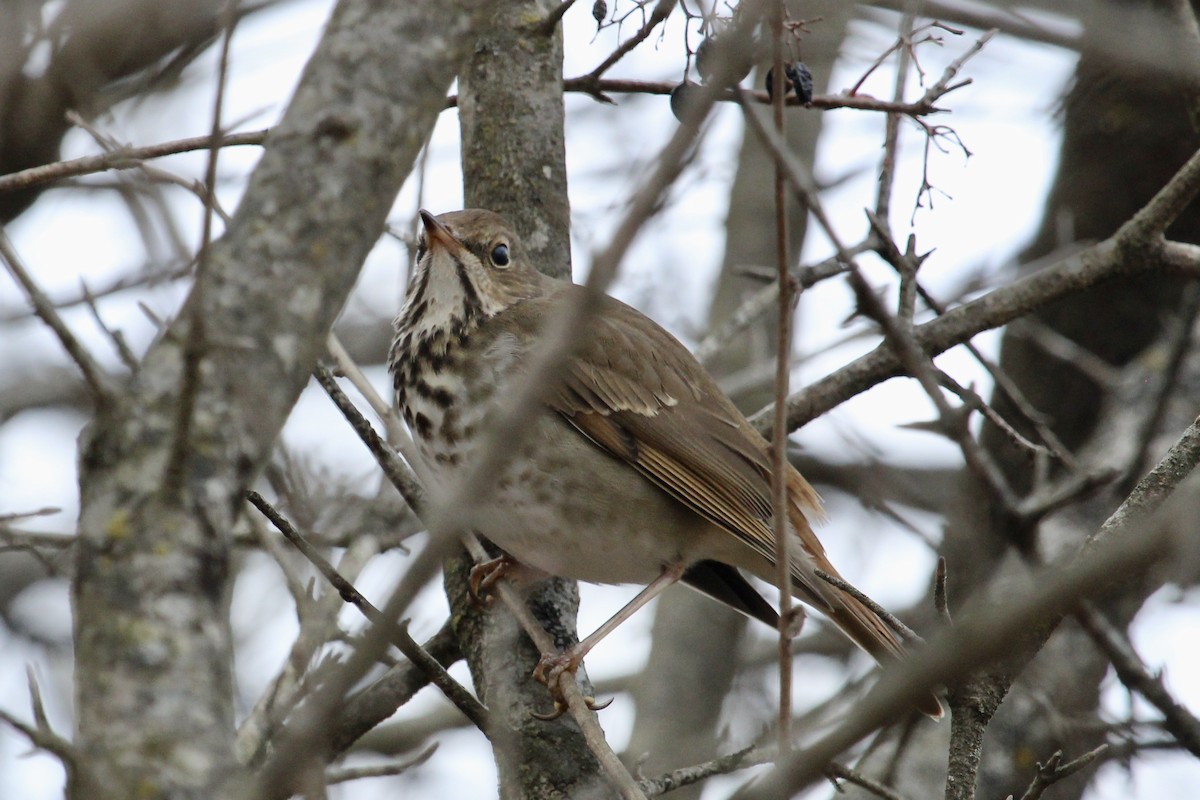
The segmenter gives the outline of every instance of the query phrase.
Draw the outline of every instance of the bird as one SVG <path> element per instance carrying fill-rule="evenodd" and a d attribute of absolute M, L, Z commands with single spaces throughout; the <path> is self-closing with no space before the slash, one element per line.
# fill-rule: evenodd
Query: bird
<path fill-rule="evenodd" d="M 642 312 L 606 295 L 563 369 L 551 377 L 530 425 L 475 516 L 478 531 L 507 554 L 496 565 L 516 563 L 537 573 L 601 584 L 641 584 L 647 587 L 611 620 L 563 654 L 543 659 L 534 675 L 553 687 L 561 670 L 574 671 L 597 642 L 663 589 L 680 582 L 772 627 L 780 616 L 744 575 L 777 582 L 769 445 L 682 343 Z M 586 288 L 539 273 L 510 222 L 491 210 L 470 209 L 435 215 L 423 209 L 415 263 L 387 357 L 397 410 L 411 431 L 427 480 L 451 482 L 470 462 L 492 413 L 528 373 L 531 355 L 548 321 Z M 881 664 L 903 658 L 904 646 L 878 613 L 851 591 L 819 577 L 818 570 L 843 582 L 809 523 L 824 517 L 819 496 L 796 469 L 787 465 L 787 529 L 792 539 L 791 594 L 817 610 Z M 915 706 L 935 719 L 944 711 L 932 692 Z"/>

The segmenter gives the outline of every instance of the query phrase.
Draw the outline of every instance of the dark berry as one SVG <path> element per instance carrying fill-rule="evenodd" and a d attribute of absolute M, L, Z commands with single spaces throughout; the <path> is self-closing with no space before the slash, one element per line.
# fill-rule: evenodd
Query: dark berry
<path fill-rule="evenodd" d="M 595 0 L 592 9 L 592 15 L 598 25 L 602 24 L 607 14 L 607 4 L 606 0 Z"/>
<path fill-rule="evenodd" d="M 811 103 L 813 95 L 813 77 L 808 67 L 802 62 L 785 63 L 785 74 L 788 84 L 785 88 L 785 98 L 790 91 L 794 91 L 802 104 L 807 106 Z M 766 72 L 765 87 L 770 99 L 774 99 L 773 67 Z"/>
<path fill-rule="evenodd" d="M 694 102 L 700 88 L 699 84 L 690 81 L 686 81 L 676 86 L 670 93 L 670 107 L 672 112 L 680 122 L 683 122 L 690 106 Z"/>
<path fill-rule="evenodd" d="M 807 106 L 811 104 L 813 96 L 813 76 L 808 67 L 802 62 L 788 65 L 785 71 L 801 104 Z"/>
<path fill-rule="evenodd" d="M 720 37 L 714 35 L 705 38 L 698 47 L 695 53 L 695 65 L 697 71 L 705 83 L 709 82 L 715 75 L 717 68 L 717 61 L 716 52 L 722 46 Z M 749 73 L 753 66 L 753 57 L 746 48 L 739 48 L 737 52 L 726 46 L 724 58 L 729 59 L 732 66 L 730 75 L 731 83 L 740 83 Z"/>

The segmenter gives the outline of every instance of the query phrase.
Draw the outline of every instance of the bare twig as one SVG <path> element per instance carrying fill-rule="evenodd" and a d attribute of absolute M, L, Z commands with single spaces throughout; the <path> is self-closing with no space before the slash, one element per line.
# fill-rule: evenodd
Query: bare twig
<path fill-rule="evenodd" d="M 1071 469 L 1077 469 L 1077 465 L 1073 456 L 1047 423 L 1043 415 L 1038 413 L 1012 378 L 991 359 L 986 356 L 969 340 L 962 344 L 974 358 L 992 377 L 998 390 L 1008 397 L 1015 407 L 1033 428 L 1049 451 L 1066 466 Z M 946 306 L 939 301 L 918 282 L 917 287 L 918 293 L 927 306 L 940 316 L 946 314 Z"/>
<path fill-rule="evenodd" d="M 778 281 L 772 280 L 767 285 L 751 294 L 718 326 L 709 332 L 692 352 L 703 364 L 737 335 L 746 329 L 778 300 Z M 801 292 L 824 280 L 844 274 L 845 268 L 833 258 L 816 264 L 804 267 L 789 278 Z M 862 244 L 854 252 L 862 252 Z"/>
<path fill-rule="evenodd" d="M 191 151 L 209 149 L 213 146 L 213 139 L 210 133 L 205 135 L 139 147 L 120 147 L 101 154 L 47 164 L 0 176 L 0 193 L 25 189 L 44 183 L 115 169 L 120 170 L 139 168 L 145 160 Z M 220 147 L 259 145 L 263 144 L 268 134 L 268 130 L 255 131 L 221 135 L 219 142 Z"/>
<path fill-rule="evenodd" d="M 72 777 L 75 789 L 84 791 L 90 796 L 95 796 L 100 800 L 112 796 L 95 778 L 90 764 L 72 742 L 60 736 L 50 727 L 42 701 L 41 692 L 34 670 L 30 666 L 26 671 L 31 700 L 31 710 L 35 721 L 33 725 L 26 724 L 0 708 L 0 720 L 21 733 L 35 746 L 58 757 Z"/>
<path fill-rule="evenodd" d="M 562 0 L 545 18 L 539 25 L 539 31 L 544 35 L 548 35 L 552 34 L 565 14 L 574 4 L 576 0 Z"/>
<path fill-rule="evenodd" d="M 924 641 L 918 634 L 896 617 L 855 587 L 845 581 L 822 570 L 817 569 L 815 572 L 816 576 L 842 591 L 846 592 L 865 605 L 903 639 L 907 641 L 920 643 Z"/>
<path fill-rule="evenodd" d="M 910 102 L 899 102 L 878 99 L 870 96 L 845 94 L 815 95 L 810 104 L 801 104 L 795 96 L 789 96 L 784 103 L 791 108 L 810 108 L 826 110 L 845 109 L 886 113 L 893 113 L 916 118 L 944 112 L 935 102 L 943 96 L 965 85 L 961 83 L 947 88 L 938 98 L 928 99 L 928 93 L 920 99 Z M 607 94 L 644 94 L 668 96 L 679 83 L 620 79 L 597 78 L 587 74 L 564 80 L 564 91 L 585 93 L 603 101 L 608 101 Z M 718 91 L 713 99 L 717 102 L 740 102 L 737 91 L 744 93 L 747 102 L 762 105 L 770 105 L 772 101 L 765 91 L 736 90 Z M 457 105 L 457 97 L 452 95 L 447 98 L 447 108 Z"/>
<path fill-rule="evenodd" d="M 163 477 L 163 490 L 168 496 L 181 493 L 187 453 L 192 446 L 193 417 L 197 397 L 200 393 L 201 365 L 210 345 L 205 316 L 205 301 L 215 199 L 218 155 L 220 151 L 221 120 L 226 90 L 230 47 L 237 18 L 233 0 L 226 0 L 220 14 L 220 23 L 223 34 L 219 59 L 204 187 L 202 231 L 193 285 L 189 303 L 183 312 L 188 316 L 187 331 L 182 350 L 182 372 L 171 447 Z"/>
<path fill-rule="evenodd" d="M 92 355 L 80 342 L 66 325 L 49 300 L 27 271 L 4 229 L 0 227 L 0 257 L 5 263 L 9 272 L 27 295 L 37 314 L 53 332 L 68 354 L 79 368 L 97 403 L 103 405 L 112 402 L 114 391 L 105 372 Z"/>
<path fill-rule="evenodd" d="M 1200 720 L 1170 694 L 1163 682 L 1161 674 L 1152 676 L 1125 636 L 1108 621 L 1100 611 L 1090 604 L 1086 604 L 1075 613 L 1075 618 L 1109 659 L 1122 683 L 1142 696 L 1163 714 L 1162 727 L 1173 735 L 1180 745 L 1200 758 Z"/>
<path fill-rule="evenodd" d="M 319 365 L 313 371 L 314 376 L 371 452 L 386 476 L 413 510 L 419 514 L 424 500 L 424 490 L 410 468 L 395 453 L 362 415 L 338 385 L 336 380 L 326 367 Z"/>
<path fill-rule="evenodd" d="M 950 611 L 947 590 L 947 563 L 945 557 L 939 555 L 935 573 L 934 598 L 935 611 L 945 626 L 950 627 L 953 623 L 952 616 Z"/>
<path fill-rule="evenodd" d="M 422 764 L 429 760 L 436 751 L 439 743 L 435 742 L 429 745 L 414 757 L 378 765 L 350 767 L 344 767 L 328 770 L 325 777 L 325 783 L 332 785 L 367 778 L 393 776 L 401 774 Z"/>
<path fill-rule="evenodd" d="M 635 34 L 624 42 L 600 64 L 585 77 L 597 80 L 623 57 L 634 49 L 652 33 L 670 14 L 679 0 L 658 0 L 649 18 Z"/>
<path fill-rule="evenodd" d="M 431 681 L 483 732 L 488 733 L 488 711 L 408 634 L 406 623 L 397 623 L 383 617 L 380 611 L 351 584 L 275 509 L 258 492 L 248 491 L 247 498 L 320 572 L 339 593 L 345 602 L 353 605 L 371 621 L 390 628 L 390 639 L 406 657 L 426 673 Z"/>
<path fill-rule="evenodd" d="M 1153 404 L 1140 422 L 1136 436 L 1137 450 L 1129 460 L 1126 475 L 1117 487 L 1118 494 L 1127 494 L 1145 466 L 1151 442 L 1165 415 L 1169 399 L 1176 388 L 1176 384 L 1186 356 L 1191 350 L 1193 328 L 1200 311 L 1200 282 L 1192 281 L 1184 289 L 1173 330 L 1170 335 L 1166 363 L 1159 375 Z"/>
<path fill-rule="evenodd" d="M 97 306 L 95 299 L 84 283 L 81 289 L 85 299 L 85 303 L 97 325 L 113 345 L 122 362 L 131 373 L 136 373 L 138 366 L 138 361 L 128 345 L 124 337 L 119 331 L 111 329 L 105 322 Z"/>
<path fill-rule="evenodd" d="M 819 778 L 828 763 L 847 747 L 910 706 L 913 698 L 933 685 L 950 683 L 974 668 L 1006 653 L 1012 642 L 1025 635 L 1033 624 L 1050 628 L 1083 599 L 1110 586 L 1119 577 L 1133 576 L 1173 553 L 1171 526 L 1149 524 L 1157 511 L 1200 458 L 1200 419 L 1194 422 L 1154 470 L 1141 481 L 1127 499 L 1069 563 L 1043 567 L 1031 583 L 1034 590 L 999 607 L 991 606 L 960 622 L 885 674 L 845 721 L 837 728 L 737 795 L 745 800 L 790 797 Z"/>
<path fill-rule="evenodd" d="M 1063 756 L 1062 750 L 1057 751 L 1044 763 L 1038 762 L 1035 776 L 1022 796 L 1020 800 L 1040 800 L 1046 788 L 1056 782 L 1072 775 L 1096 761 L 1108 751 L 1109 745 L 1103 744 L 1066 764 L 1061 763 Z"/>
<path fill-rule="evenodd" d="M 832 762 L 829 766 L 828 773 L 833 776 L 854 784 L 864 789 L 871 794 L 886 800 L 906 800 L 904 795 L 885 785 L 864 775 L 860 772 L 837 762 Z"/>
<path fill-rule="evenodd" d="M 653 778 L 643 779 L 638 783 L 648 797 L 657 797 L 679 788 L 697 783 L 715 775 L 729 774 L 737 770 L 768 762 L 773 755 L 769 750 L 753 745 L 697 765 L 679 768 Z"/>
<path fill-rule="evenodd" d="M 899 132 L 900 114 L 888 113 L 886 120 L 884 146 L 876 197 L 875 212 L 885 230 L 890 231 L 889 213 L 891 196 L 894 183 L 896 160 L 899 148 Z M 906 8 L 901 21 L 901 30 L 898 45 L 898 55 L 893 90 L 893 102 L 903 102 L 911 57 L 910 44 L 913 33 L 914 19 L 911 9 Z M 851 93 L 856 95 L 857 85 Z"/>
<path fill-rule="evenodd" d="M 1038 307 L 1076 291 L 1122 275 L 1159 268 L 1172 250 L 1183 252 L 1176 266 L 1200 273 L 1200 248 L 1180 248 L 1179 243 L 1162 241 L 1161 234 L 1200 188 L 1200 152 L 1193 155 L 1151 202 L 1108 239 L 1064 258 L 1057 264 L 951 310 L 939 318 L 915 327 L 914 334 L 923 351 L 933 356 L 968 340 L 978 333 L 1008 323 Z M 789 399 L 788 427 L 789 431 L 885 379 L 900 374 L 901 363 L 888 348 L 880 348 L 858 359 L 829 376 L 812 383 Z M 764 409 L 751 420 L 760 431 L 769 436 L 772 425 L 772 413 Z"/>
<path fill-rule="evenodd" d="M 379 395 L 336 335 L 331 332 L 327 340 L 327 347 L 339 370 L 363 396 L 376 414 L 384 424 L 387 432 L 387 441 L 397 448 L 415 470 L 420 468 L 420 459 L 417 455 L 415 444 L 400 420 L 393 405 L 383 400 Z"/>
<path fill-rule="evenodd" d="M 789 391 L 792 320 L 795 290 L 789 272 L 787 178 L 778 162 L 774 169 L 774 188 L 776 281 L 778 302 L 774 386 L 777 410 L 776 434 L 771 441 L 771 479 L 772 527 L 775 540 L 776 586 L 779 591 L 779 611 L 777 652 L 779 687 L 777 723 L 778 749 L 781 755 L 789 752 L 791 744 L 792 690 L 793 661 L 791 645 L 796 629 L 792 592 L 792 535 L 789 528 L 789 479 L 790 465 L 787 460 L 788 437 L 785 432 L 786 399 Z M 774 130 L 783 139 L 785 128 L 784 103 L 785 96 L 783 22 L 786 11 L 782 0 L 777 0 L 771 11 L 775 89 L 772 108 Z"/>

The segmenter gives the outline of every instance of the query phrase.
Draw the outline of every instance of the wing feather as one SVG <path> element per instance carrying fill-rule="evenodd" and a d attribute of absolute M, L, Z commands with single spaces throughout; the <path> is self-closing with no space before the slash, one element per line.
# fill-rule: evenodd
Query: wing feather
<path fill-rule="evenodd" d="M 599 447 L 630 464 L 660 488 L 741 541 L 771 565 L 775 563 L 768 443 L 749 423 L 680 342 L 637 311 L 607 297 L 584 342 L 549 395 L 549 405 Z M 789 469 L 789 520 L 808 558 L 797 558 L 792 570 L 795 592 L 824 612 L 852 639 L 879 660 L 899 656 L 903 651 L 895 637 L 874 612 L 850 594 L 830 586 L 815 575 L 816 568 L 837 575 L 808 522 L 823 517 L 819 496 L 797 471 Z M 555 303 L 554 295 L 521 304 L 510 310 L 532 327 L 550 311 L 542 303 Z M 921 706 L 926 712 L 939 717 L 941 705 L 931 696 Z M 727 589 L 709 582 L 700 588 L 711 593 Z M 561 292 L 581 291 L 581 287 L 567 285 Z"/>

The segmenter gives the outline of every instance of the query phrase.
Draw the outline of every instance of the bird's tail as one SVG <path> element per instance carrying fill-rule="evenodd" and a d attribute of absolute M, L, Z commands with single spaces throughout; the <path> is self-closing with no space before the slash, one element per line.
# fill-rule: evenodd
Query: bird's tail
<path fill-rule="evenodd" d="M 814 572 L 818 569 L 833 577 L 843 580 L 826 556 L 823 547 L 811 529 L 806 513 L 819 517 L 821 513 L 819 499 L 815 491 L 796 470 L 792 470 L 789 482 L 789 518 L 804 551 L 793 566 L 793 580 L 797 594 L 821 610 L 854 642 L 883 665 L 901 658 L 906 654 L 895 633 L 873 610 L 852 594 L 821 579 Z M 917 708 L 934 719 L 940 719 L 945 713 L 937 697 L 931 693 L 918 699 Z"/>

